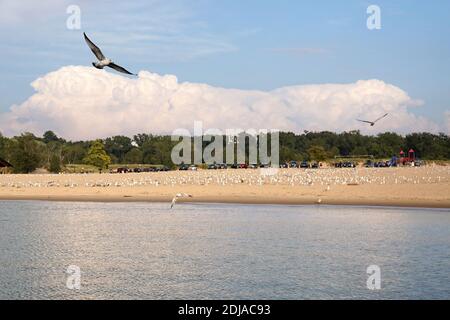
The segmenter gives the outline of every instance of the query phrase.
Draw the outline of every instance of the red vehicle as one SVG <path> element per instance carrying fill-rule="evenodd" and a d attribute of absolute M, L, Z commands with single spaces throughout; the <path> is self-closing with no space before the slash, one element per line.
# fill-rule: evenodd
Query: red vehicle
<path fill-rule="evenodd" d="M 248 165 L 246 164 L 239 164 L 238 167 L 240 169 L 247 169 L 248 167 Z"/>

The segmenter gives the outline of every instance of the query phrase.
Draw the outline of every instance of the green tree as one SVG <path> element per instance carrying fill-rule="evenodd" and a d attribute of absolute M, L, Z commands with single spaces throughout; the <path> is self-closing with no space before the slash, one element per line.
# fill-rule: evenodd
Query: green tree
<path fill-rule="evenodd" d="M 61 160 L 59 156 L 55 154 L 53 154 L 50 159 L 50 162 L 49 171 L 53 173 L 59 173 L 61 170 Z"/>
<path fill-rule="evenodd" d="M 7 153 L 7 148 L 9 141 L 9 139 L 5 137 L 0 133 L 0 157 L 7 158 L 8 158 Z"/>
<path fill-rule="evenodd" d="M 42 145 L 33 134 L 29 133 L 25 133 L 20 136 L 13 138 L 10 145 L 11 151 L 10 157 L 11 163 L 14 166 L 13 171 L 16 173 L 28 173 L 32 172 L 38 168 L 42 163 L 45 153 L 45 145 Z"/>
<path fill-rule="evenodd" d="M 105 148 L 106 152 L 110 155 L 114 163 L 123 163 L 125 155 L 133 148 L 132 141 L 131 139 L 125 136 L 113 136 L 115 137 L 105 139 Z"/>
<path fill-rule="evenodd" d="M 104 169 L 108 168 L 109 164 L 111 163 L 111 159 L 104 149 L 104 146 L 101 140 L 97 140 L 92 143 L 92 144 L 88 151 L 86 156 L 83 161 L 85 164 L 92 165 L 100 169 Z"/>
<path fill-rule="evenodd" d="M 325 149 L 321 146 L 313 146 L 308 149 L 308 151 L 309 159 L 312 160 L 319 161 L 323 161 L 327 159 L 328 155 Z"/>
<path fill-rule="evenodd" d="M 131 164 L 141 164 L 143 160 L 143 154 L 141 150 L 137 148 L 132 148 L 124 157 L 124 163 Z"/>
<path fill-rule="evenodd" d="M 59 139 L 56 134 L 52 131 L 46 131 L 43 136 L 43 140 L 46 144 L 53 141 L 54 142 L 59 141 Z"/>
<path fill-rule="evenodd" d="M 399 153 L 404 144 L 404 138 L 401 136 L 395 133 L 389 132 L 385 132 L 387 133 L 382 133 L 377 136 L 378 143 L 383 153 L 378 155 L 380 156 L 385 157 L 390 157 Z"/>
<path fill-rule="evenodd" d="M 61 153 L 62 162 L 65 164 L 79 164 L 83 163 L 83 159 L 85 158 L 89 144 L 87 143 L 78 142 L 76 143 L 68 143 L 63 145 Z"/>

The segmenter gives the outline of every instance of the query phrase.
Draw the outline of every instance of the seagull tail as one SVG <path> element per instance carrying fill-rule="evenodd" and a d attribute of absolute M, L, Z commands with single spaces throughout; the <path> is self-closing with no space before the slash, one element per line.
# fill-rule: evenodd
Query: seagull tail
<path fill-rule="evenodd" d="M 101 67 L 97 66 L 93 61 L 92 64 L 96 69 L 103 69 L 103 67 Z"/>

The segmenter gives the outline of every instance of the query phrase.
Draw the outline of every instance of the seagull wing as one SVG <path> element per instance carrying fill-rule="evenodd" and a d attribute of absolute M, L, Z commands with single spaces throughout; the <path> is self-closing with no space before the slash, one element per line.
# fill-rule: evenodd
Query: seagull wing
<path fill-rule="evenodd" d="M 378 122 L 379 121 L 389 115 L 388 114 L 387 112 L 386 114 L 374 121 L 374 123 Z"/>
<path fill-rule="evenodd" d="M 356 119 L 357 121 L 371 124 L 374 122 L 364 120 Z"/>
<path fill-rule="evenodd" d="M 176 202 L 177 198 L 175 196 L 172 200 L 171 204 L 170 209 L 172 209 Z"/>
<path fill-rule="evenodd" d="M 97 58 L 100 61 L 105 59 L 105 57 L 99 48 L 89 39 L 85 33 L 83 33 L 84 35 L 85 40 L 91 50 Z"/>
<path fill-rule="evenodd" d="M 119 72 L 120 72 L 131 75 L 137 75 L 135 74 L 134 74 L 128 71 L 124 68 L 120 66 L 115 64 L 116 63 L 111 63 L 107 65 L 109 67 Z"/>

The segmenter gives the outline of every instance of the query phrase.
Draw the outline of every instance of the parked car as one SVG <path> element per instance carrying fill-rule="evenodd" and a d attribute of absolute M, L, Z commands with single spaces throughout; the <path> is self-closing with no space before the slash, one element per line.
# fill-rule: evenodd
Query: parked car
<path fill-rule="evenodd" d="M 384 161 L 378 161 L 380 162 L 375 162 L 374 166 L 378 168 L 380 168 L 389 167 L 388 163 Z"/>
<path fill-rule="evenodd" d="M 374 162 L 371 160 L 367 160 L 364 166 L 367 168 L 371 168 L 374 167 Z"/>
<path fill-rule="evenodd" d="M 238 167 L 240 169 L 247 169 L 248 167 L 248 165 L 244 163 L 245 164 L 239 164 Z"/>
<path fill-rule="evenodd" d="M 217 165 L 215 164 L 209 164 L 207 167 L 207 169 L 211 170 L 215 170 L 218 169 Z"/>
<path fill-rule="evenodd" d="M 179 168 L 179 170 L 184 171 L 188 170 L 189 168 L 189 166 L 185 164 L 182 164 Z"/>
<path fill-rule="evenodd" d="M 191 165 L 190 167 L 189 165 L 189 170 L 192 171 L 197 171 L 198 167 L 195 165 Z"/>
<path fill-rule="evenodd" d="M 289 163 L 289 167 L 292 168 L 298 168 L 299 167 L 297 162 L 296 161 L 292 161 Z"/>
<path fill-rule="evenodd" d="M 318 162 L 314 162 L 311 164 L 311 168 L 316 169 L 320 168 L 319 167 L 319 163 Z"/>
<path fill-rule="evenodd" d="M 250 164 L 248 167 L 248 168 L 253 169 L 257 169 L 258 167 L 258 165 L 256 164 Z"/>
<path fill-rule="evenodd" d="M 233 169 L 237 169 L 238 167 L 239 166 L 235 163 L 236 164 L 231 165 L 232 170 Z"/>
<path fill-rule="evenodd" d="M 300 167 L 301 168 L 308 168 L 310 167 L 308 162 L 305 160 L 301 162 Z"/>
<path fill-rule="evenodd" d="M 289 164 L 287 163 L 282 163 L 281 165 L 280 163 L 280 168 L 289 168 Z M 262 168 L 262 165 L 261 166 Z"/>

